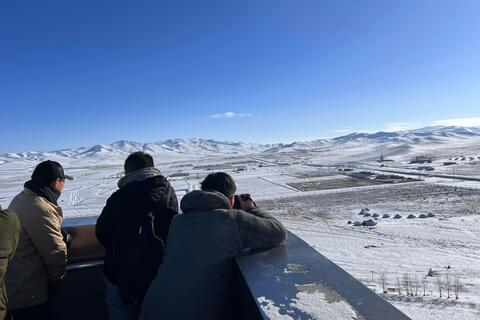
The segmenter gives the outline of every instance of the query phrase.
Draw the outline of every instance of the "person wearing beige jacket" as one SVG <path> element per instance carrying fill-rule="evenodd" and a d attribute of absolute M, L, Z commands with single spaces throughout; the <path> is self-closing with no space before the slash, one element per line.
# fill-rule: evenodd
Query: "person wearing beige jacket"
<path fill-rule="evenodd" d="M 73 178 L 64 174 L 63 168 L 59 163 L 50 160 L 40 163 L 35 169 L 30 180 L 25 183 L 24 190 L 13 199 L 8 208 L 16 212 L 21 226 L 21 234 L 16 253 L 8 266 L 5 281 L 11 314 L 15 320 L 30 319 L 49 319 L 47 303 L 66 276 L 67 250 L 61 231 L 63 216 L 61 208 L 57 205 L 57 201 L 65 185 L 65 179 L 73 180 Z"/>

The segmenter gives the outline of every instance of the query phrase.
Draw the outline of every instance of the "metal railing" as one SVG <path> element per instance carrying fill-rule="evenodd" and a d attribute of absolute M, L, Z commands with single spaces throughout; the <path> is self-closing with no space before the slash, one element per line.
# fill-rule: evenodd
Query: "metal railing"
<path fill-rule="evenodd" d="M 226 319 L 268 319 L 288 316 L 294 319 L 339 319 L 336 317 L 332 318 L 332 314 L 342 314 L 351 315 L 348 319 L 355 318 L 369 320 L 385 319 L 396 320 L 410 319 L 407 316 L 365 286 L 337 265 L 322 255 L 294 234 L 290 233 L 286 243 L 275 248 L 259 250 L 245 249 L 235 258 L 234 286 L 231 291 Z M 67 277 L 50 305 L 53 315 L 52 320 L 66 319 L 71 320 L 81 319 L 98 320 L 108 319 L 105 297 L 106 282 L 103 275 L 103 261 L 98 259 L 99 253 L 103 252 L 103 247 L 95 240 L 94 227 L 89 219 L 66 219 L 64 226 L 72 236 L 73 240 L 69 253 L 69 263 Z"/>

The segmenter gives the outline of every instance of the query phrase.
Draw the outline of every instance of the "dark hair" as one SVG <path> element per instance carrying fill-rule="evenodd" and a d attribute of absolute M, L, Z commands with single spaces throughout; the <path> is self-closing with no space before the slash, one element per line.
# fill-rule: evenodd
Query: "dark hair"
<path fill-rule="evenodd" d="M 233 178 L 229 175 L 223 172 L 213 173 L 209 174 L 201 184 L 201 190 L 214 190 L 222 193 L 227 197 L 234 195 L 236 191 L 236 186 Z"/>
<path fill-rule="evenodd" d="M 126 174 L 130 173 L 134 171 L 148 167 L 154 167 L 154 162 L 152 156 L 146 153 L 139 151 L 130 154 L 125 161 L 124 168 Z"/>

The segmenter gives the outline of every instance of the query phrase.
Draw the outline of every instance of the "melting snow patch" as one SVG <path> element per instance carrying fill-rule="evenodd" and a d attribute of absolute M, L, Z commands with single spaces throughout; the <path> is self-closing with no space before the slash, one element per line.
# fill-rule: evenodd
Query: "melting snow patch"
<path fill-rule="evenodd" d="M 275 301 L 268 299 L 264 296 L 258 297 L 257 300 L 264 314 L 268 319 L 275 320 L 291 320 L 298 319 L 299 313 L 309 315 L 308 319 L 341 319 L 364 320 L 362 316 L 358 315 L 355 309 L 351 306 L 339 295 L 334 291 L 329 288 L 317 283 L 304 285 L 295 285 L 299 291 L 289 304 L 281 303 L 275 306 Z"/>
<path fill-rule="evenodd" d="M 363 319 L 361 316 L 359 317 L 354 309 L 335 292 L 318 284 L 311 286 L 312 285 L 298 286 L 301 292 L 297 293 L 296 297 L 290 305 L 290 306 L 310 315 L 315 319 Z"/>
<path fill-rule="evenodd" d="M 267 299 L 265 298 L 267 297 L 261 296 L 263 297 L 258 297 L 257 300 L 259 303 L 261 308 L 264 313 L 269 319 L 276 320 L 293 320 L 293 318 L 287 315 L 283 315 L 279 313 L 280 308 L 276 306 L 275 305 L 274 301 Z"/>
<path fill-rule="evenodd" d="M 307 275 L 308 272 L 304 266 L 299 264 L 287 264 L 287 268 L 284 269 L 284 274 L 294 273 Z"/>
<path fill-rule="evenodd" d="M 356 314 L 349 304 L 343 301 L 334 303 L 329 303 L 325 300 L 325 296 L 321 293 L 316 292 L 311 294 L 302 292 L 297 294 L 298 299 L 294 299 L 295 302 L 290 305 L 314 317 L 314 319 L 358 319 Z"/>

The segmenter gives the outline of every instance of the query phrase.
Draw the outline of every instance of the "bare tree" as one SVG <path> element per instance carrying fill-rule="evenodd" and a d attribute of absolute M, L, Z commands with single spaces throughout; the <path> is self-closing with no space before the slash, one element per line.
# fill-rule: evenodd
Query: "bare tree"
<path fill-rule="evenodd" d="M 387 279 L 385 272 L 381 272 L 379 276 L 380 284 L 381 284 L 383 293 L 387 293 L 388 280 Z"/>
<path fill-rule="evenodd" d="M 421 282 L 423 289 L 423 296 L 427 295 L 426 294 L 426 289 L 428 282 L 428 281 L 427 277 L 423 277 L 421 281 Z"/>
<path fill-rule="evenodd" d="M 398 277 L 396 278 L 398 291 L 401 296 L 401 285 L 400 278 Z"/>
<path fill-rule="evenodd" d="M 456 299 L 458 299 L 460 293 L 465 292 L 467 292 L 467 288 L 464 285 L 460 280 L 460 278 L 457 274 L 454 279 L 453 282 L 453 289 Z"/>
<path fill-rule="evenodd" d="M 444 287 L 444 283 L 442 278 L 441 275 L 438 275 L 436 278 L 436 283 L 438 290 L 440 298 L 442 297 L 442 292 Z"/>
<path fill-rule="evenodd" d="M 418 295 L 419 287 L 420 289 L 420 284 L 419 279 L 417 275 L 414 276 L 416 277 L 411 278 L 412 288 L 413 293 L 416 295 Z"/>
<path fill-rule="evenodd" d="M 445 277 L 444 286 L 444 287 L 447 292 L 447 298 L 451 297 L 450 296 L 450 291 L 452 291 L 453 287 L 453 280 L 449 273 L 447 273 Z"/>
<path fill-rule="evenodd" d="M 411 294 L 411 277 L 407 274 L 405 273 L 402 278 L 402 283 L 406 291 L 406 294 L 409 295 Z"/>

